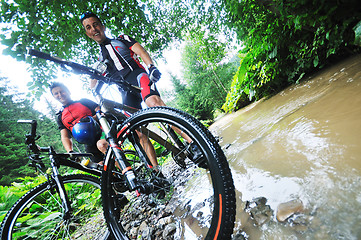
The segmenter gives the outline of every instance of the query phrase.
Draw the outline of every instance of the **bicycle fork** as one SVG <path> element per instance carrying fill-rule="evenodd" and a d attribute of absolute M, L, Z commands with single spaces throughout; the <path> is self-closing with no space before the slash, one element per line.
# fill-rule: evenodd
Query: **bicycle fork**
<path fill-rule="evenodd" d="M 112 131 L 111 127 L 106 118 L 102 115 L 100 111 L 97 111 L 96 115 L 99 120 L 101 126 L 106 136 L 106 138 L 110 145 L 110 147 L 115 157 L 116 161 L 119 165 L 119 167 L 122 173 L 125 178 L 129 188 L 131 191 L 136 190 L 141 187 L 138 183 L 133 170 L 130 165 L 128 161 L 126 161 L 126 158 L 122 150 L 116 141 L 116 139 L 113 135 L 114 130 Z M 107 165 L 111 155 L 107 155 L 106 160 L 104 163 L 104 171 L 108 170 L 107 169 Z M 110 154 L 110 152 L 107 153 Z"/>
<path fill-rule="evenodd" d="M 57 191 L 61 200 L 62 206 L 64 210 L 63 220 L 68 220 L 71 218 L 72 212 L 71 204 L 65 189 L 63 181 L 61 176 L 59 173 L 58 169 L 58 165 L 53 155 L 54 151 L 52 147 L 50 147 L 50 162 L 52 170 L 52 174 L 51 177 L 54 182 L 55 182 L 56 188 Z"/>

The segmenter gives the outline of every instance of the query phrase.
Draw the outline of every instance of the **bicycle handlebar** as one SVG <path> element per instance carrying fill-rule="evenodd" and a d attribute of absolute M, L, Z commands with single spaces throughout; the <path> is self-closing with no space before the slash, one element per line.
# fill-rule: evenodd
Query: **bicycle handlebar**
<path fill-rule="evenodd" d="M 16 122 L 21 123 L 27 123 L 31 124 L 31 129 L 30 134 L 26 134 L 26 138 L 25 143 L 27 144 L 29 149 L 36 154 L 43 150 L 41 149 L 36 145 L 35 141 L 37 138 L 36 134 L 37 122 L 36 120 L 19 120 Z"/>
<path fill-rule="evenodd" d="M 51 56 L 50 54 L 46 53 L 33 49 L 28 49 L 28 54 L 33 56 L 47 60 L 48 60 L 58 63 L 62 64 L 62 63 L 66 62 L 66 61 L 60 58 Z"/>
<path fill-rule="evenodd" d="M 51 147 L 41 147 L 37 146 L 35 142 L 41 136 L 36 136 L 37 122 L 36 120 L 19 120 L 16 122 L 21 123 L 26 123 L 31 124 L 31 130 L 30 134 L 27 134 L 26 137 L 25 143 L 27 144 L 30 150 L 37 154 L 37 153 L 42 152 L 49 152 L 50 148 Z M 68 157 L 89 157 L 94 156 L 90 153 L 58 153 L 55 155 L 59 156 Z"/>
<path fill-rule="evenodd" d="M 140 92 L 140 88 L 132 85 L 122 79 L 116 79 L 108 77 L 104 77 L 101 73 L 94 69 L 80 64 L 62 59 L 58 57 L 53 56 L 47 53 L 42 52 L 34 49 L 28 49 L 28 54 L 33 56 L 54 62 L 64 66 L 64 65 L 70 67 L 75 73 L 88 75 L 95 79 L 96 79 L 105 83 L 108 83 L 113 82 L 119 84 L 124 88 L 129 88 L 127 89 L 133 90 L 137 92 Z"/>
<path fill-rule="evenodd" d="M 21 123 L 30 123 L 31 125 L 31 131 L 30 135 L 35 139 L 36 135 L 37 121 L 35 120 L 19 120 L 16 122 Z"/>

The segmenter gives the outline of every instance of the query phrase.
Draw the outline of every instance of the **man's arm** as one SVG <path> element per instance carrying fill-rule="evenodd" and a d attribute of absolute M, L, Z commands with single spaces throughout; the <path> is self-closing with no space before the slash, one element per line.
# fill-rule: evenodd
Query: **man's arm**
<path fill-rule="evenodd" d="M 63 129 L 60 131 L 61 135 L 61 140 L 64 147 L 67 152 L 73 151 L 73 146 L 71 136 L 68 130 L 67 129 Z"/>
<path fill-rule="evenodd" d="M 137 42 L 131 48 L 132 51 L 136 54 L 141 57 L 143 61 L 146 65 L 148 69 L 148 73 L 150 81 L 150 85 L 157 82 L 161 78 L 161 74 L 157 68 L 155 67 L 151 58 L 147 51 Z"/>
<path fill-rule="evenodd" d="M 153 64 L 153 62 L 148 52 L 137 42 L 131 48 L 132 51 L 140 57 L 141 57 L 142 61 L 145 63 L 148 68 L 149 66 L 149 65 Z"/>

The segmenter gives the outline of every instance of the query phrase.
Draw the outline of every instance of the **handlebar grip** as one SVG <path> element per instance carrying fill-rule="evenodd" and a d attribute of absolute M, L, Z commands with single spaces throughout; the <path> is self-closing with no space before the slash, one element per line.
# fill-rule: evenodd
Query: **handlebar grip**
<path fill-rule="evenodd" d="M 21 120 L 23 119 L 19 120 L 16 122 L 21 123 L 27 123 L 31 124 L 34 123 L 32 122 L 37 120 L 23 120 Z"/>
<path fill-rule="evenodd" d="M 50 54 L 46 53 L 33 49 L 28 49 L 28 54 L 33 56 L 47 60 L 48 60 L 58 63 L 63 63 L 66 61 L 60 58 L 51 56 Z"/>

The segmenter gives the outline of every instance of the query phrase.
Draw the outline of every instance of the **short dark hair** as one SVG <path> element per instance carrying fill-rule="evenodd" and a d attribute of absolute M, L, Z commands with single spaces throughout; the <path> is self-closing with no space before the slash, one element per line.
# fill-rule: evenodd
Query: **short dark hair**
<path fill-rule="evenodd" d="M 83 23 L 83 21 L 88 18 L 93 17 L 95 17 L 102 25 L 102 23 L 98 16 L 92 12 L 87 12 L 83 13 L 80 17 L 80 21 L 82 25 Z"/>
<path fill-rule="evenodd" d="M 50 87 L 50 91 L 52 94 L 53 96 L 52 90 L 56 87 L 60 87 L 64 89 L 68 92 L 70 93 L 69 89 L 62 83 L 58 82 L 52 82 L 54 83 L 50 84 L 49 89 Z"/>

